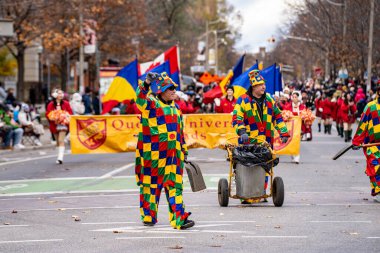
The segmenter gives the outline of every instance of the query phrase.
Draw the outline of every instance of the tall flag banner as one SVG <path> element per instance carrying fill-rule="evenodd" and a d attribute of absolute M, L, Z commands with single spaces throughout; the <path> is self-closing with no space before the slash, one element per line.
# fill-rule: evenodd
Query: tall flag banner
<path fill-rule="evenodd" d="M 250 86 L 250 82 L 248 74 L 249 74 L 249 72 L 255 69 L 258 69 L 258 63 L 256 60 L 256 63 L 238 77 L 236 78 L 232 84 L 234 88 L 234 97 L 237 98 L 246 93 Z"/>
<path fill-rule="evenodd" d="M 163 72 L 169 73 L 170 71 L 170 66 L 169 61 L 166 61 L 162 64 L 158 65 L 150 70 L 148 71 L 151 72 L 155 72 L 161 74 Z M 156 82 L 152 82 L 151 87 L 152 92 L 157 93 L 158 89 Z M 142 81 L 144 81 L 148 72 L 145 73 L 138 78 Z"/>
<path fill-rule="evenodd" d="M 283 90 L 282 79 L 282 74 L 279 66 L 277 67 L 276 68 L 276 73 L 275 88 L 275 92 L 281 92 Z"/>
<path fill-rule="evenodd" d="M 164 64 L 164 62 L 168 61 L 170 66 L 170 70 L 171 71 L 167 72 L 169 76 L 173 81 L 179 85 L 180 85 L 180 69 L 179 52 L 179 48 L 177 45 L 172 47 L 163 53 L 161 54 L 151 62 L 142 63 L 139 67 L 140 71 L 139 75 L 143 75 L 148 72 L 152 71 L 152 69 L 162 64 Z"/>
<path fill-rule="evenodd" d="M 109 88 L 107 92 L 102 99 L 103 106 L 102 107 L 102 114 L 108 113 L 114 107 L 119 103 L 125 102 L 127 100 L 136 99 L 136 93 L 135 91 L 137 87 L 138 83 L 138 63 L 137 59 L 136 59 L 127 65 L 117 73 Z"/>
<path fill-rule="evenodd" d="M 276 92 L 275 91 L 276 87 L 275 88 L 276 82 L 276 64 L 274 64 L 260 71 L 261 76 L 264 78 L 266 86 L 266 92 L 272 95 Z"/>
<path fill-rule="evenodd" d="M 240 76 L 243 72 L 244 62 L 245 58 L 245 54 L 243 54 L 236 64 L 233 69 L 233 75 L 230 82 L 233 83 L 236 78 Z"/>
<path fill-rule="evenodd" d="M 219 85 L 224 95 L 225 93 L 226 95 L 226 86 L 229 80 L 231 84 L 232 84 L 236 78 L 240 76 L 243 72 L 243 68 L 244 64 L 245 54 L 243 54 L 238 61 L 231 72 L 230 70 L 229 72 L 225 78 L 221 81 Z"/>

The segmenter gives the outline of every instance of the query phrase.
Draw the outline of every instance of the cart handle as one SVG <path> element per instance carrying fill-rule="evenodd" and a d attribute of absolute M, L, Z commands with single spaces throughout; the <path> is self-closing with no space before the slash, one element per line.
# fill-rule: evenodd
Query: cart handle
<path fill-rule="evenodd" d="M 237 139 L 241 137 L 239 136 L 232 136 L 234 137 L 230 137 L 226 139 L 226 142 L 230 141 L 228 140 Z M 259 144 L 269 145 L 269 144 L 265 139 L 264 141 Z M 254 138 L 249 136 L 249 139 L 252 140 L 256 140 L 259 138 Z M 227 145 L 236 146 L 236 145 L 228 143 L 225 144 Z M 237 144 L 240 145 L 245 145 L 243 144 Z"/>

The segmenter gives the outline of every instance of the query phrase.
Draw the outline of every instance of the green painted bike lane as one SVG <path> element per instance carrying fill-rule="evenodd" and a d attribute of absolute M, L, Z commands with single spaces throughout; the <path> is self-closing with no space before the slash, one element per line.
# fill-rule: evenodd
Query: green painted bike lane
<path fill-rule="evenodd" d="M 20 180 L 0 181 L 0 196 L 15 195 L 31 195 L 48 194 L 71 193 L 87 193 L 96 192 L 139 191 L 134 176 L 121 176 L 119 177 L 106 178 L 106 179 L 94 177 L 80 178 L 63 178 L 41 179 Z M 228 178 L 226 174 L 214 174 L 210 175 L 203 175 L 208 189 L 217 189 L 218 180 L 222 177 Z M 190 189 L 189 179 L 185 175 L 184 180 L 184 189 Z"/>

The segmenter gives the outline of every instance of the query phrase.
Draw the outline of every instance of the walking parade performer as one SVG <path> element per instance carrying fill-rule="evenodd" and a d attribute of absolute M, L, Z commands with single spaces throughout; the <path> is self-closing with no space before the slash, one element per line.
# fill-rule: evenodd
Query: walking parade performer
<path fill-rule="evenodd" d="M 58 154 L 56 162 L 58 164 L 62 164 L 64 155 L 65 147 L 64 140 L 69 130 L 70 115 L 74 114 L 73 113 L 68 101 L 64 100 L 64 92 L 60 89 L 55 89 L 52 94 L 53 100 L 48 104 L 46 112 L 47 117 L 49 121 L 49 125 L 51 133 L 53 134 L 55 138 L 58 151 Z"/>
<path fill-rule="evenodd" d="M 261 143 L 265 141 L 270 144 L 273 150 L 274 134 L 274 130 L 278 130 L 283 143 L 286 143 L 289 137 L 290 137 L 288 133 L 287 128 L 282 118 L 280 109 L 276 106 L 274 101 L 270 94 L 265 92 L 266 88 L 265 81 L 257 69 L 249 72 L 250 84 L 251 84 L 246 94 L 239 97 L 234 108 L 232 122 L 233 126 L 234 126 L 239 137 L 239 143 Z M 266 190 L 268 182 L 268 173 L 265 180 L 265 185 L 264 189 Z"/>
<path fill-rule="evenodd" d="M 365 107 L 358 125 L 357 130 L 352 141 L 354 151 L 360 149 L 360 145 L 364 144 L 375 143 L 380 142 L 380 86 L 378 86 L 377 91 L 377 98 L 369 103 Z M 366 173 L 370 180 L 371 187 L 372 189 L 371 194 L 374 198 L 375 201 L 380 202 L 380 165 L 379 161 L 380 157 L 380 145 L 377 146 L 365 147 L 364 146 L 363 151 L 367 161 L 366 166 Z"/>
<path fill-rule="evenodd" d="M 332 95 L 330 91 L 328 91 L 325 93 L 326 97 L 323 101 L 322 106 L 323 111 L 322 112 L 322 119 L 324 123 L 324 132 L 326 135 L 326 133 L 331 135 L 332 121 L 332 116 L 334 108 L 334 104 L 332 101 L 331 103 Z"/>
<path fill-rule="evenodd" d="M 306 110 L 306 106 L 300 102 L 300 92 L 298 91 L 294 91 L 292 92 L 292 96 L 291 98 L 292 102 L 287 105 L 283 110 L 286 110 L 291 111 L 294 116 L 300 116 L 302 111 Z M 300 160 L 300 154 L 292 156 L 291 155 L 292 162 L 298 164 L 299 164 Z M 306 132 L 304 132 L 308 130 L 304 122 L 303 121 L 301 127 L 302 133 L 304 133 L 306 136 Z M 307 127 L 310 128 L 310 126 Z"/>
<path fill-rule="evenodd" d="M 344 132 L 345 142 L 348 142 L 352 140 L 352 124 L 355 123 L 356 117 L 356 106 L 354 102 L 354 100 L 350 93 L 345 93 L 344 100 L 339 109 L 340 113 L 341 111 L 341 116 L 343 124 L 343 128 Z"/>
<path fill-rule="evenodd" d="M 138 108 L 141 112 L 141 123 L 142 127 L 139 133 L 136 154 L 136 165 L 135 169 L 137 184 L 140 188 L 140 210 L 142 223 L 147 226 L 154 226 L 157 222 L 157 212 L 162 188 L 164 188 L 169 208 L 169 219 L 171 226 L 177 229 L 186 229 L 195 225 L 194 221 L 188 219 L 190 212 L 185 212 L 185 207 L 182 196 L 183 188 L 183 169 L 188 153 L 184 138 L 183 129 L 184 128 L 181 112 L 179 108 L 174 101 L 176 97 L 175 91 L 178 86 L 165 72 L 160 75 L 156 73 L 148 73 L 145 81 L 139 84 L 136 92 L 137 98 L 136 103 Z M 148 94 L 151 85 L 154 80 L 158 85 L 157 97 Z"/>
<path fill-rule="evenodd" d="M 320 91 L 317 91 L 316 93 L 316 97 L 314 101 L 315 106 L 316 110 L 316 116 L 318 120 L 318 132 L 321 132 L 321 124 L 322 120 L 323 104 L 322 95 Z"/>

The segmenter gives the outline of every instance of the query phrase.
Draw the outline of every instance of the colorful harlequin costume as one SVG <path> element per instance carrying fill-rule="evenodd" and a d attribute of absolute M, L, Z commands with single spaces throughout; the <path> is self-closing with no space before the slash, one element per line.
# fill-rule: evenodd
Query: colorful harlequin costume
<path fill-rule="evenodd" d="M 247 92 L 247 93 L 238 98 L 233 113 L 232 123 L 235 128 L 238 135 L 240 136 L 246 133 L 250 138 L 250 143 L 262 143 L 265 141 L 270 144 L 273 149 L 274 135 L 274 129 L 276 128 L 279 132 L 281 137 L 289 137 L 287 128 L 282 118 L 280 109 L 276 106 L 273 98 L 267 93 L 262 96 L 260 101 L 252 95 L 252 87 Z M 258 70 L 253 70 L 249 73 L 251 86 L 265 84 L 265 80 L 260 76 Z M 265 180 L 265 190 L 267 187 L 268 175 Z M 261 101 L 263 106 L 258 105 Z M 262 109 L 262 111 L 258 111 Z"/>
<path fill-rule="evenodd" d="M 353 145 L 358 146 L 364 144 L 380 142 L 380 102 L 378 97 L 377 99 L 368 103 L 365 108 L 362 115 L 356 132 L 354 137 L 352 141 Z M 363 148 L 364 155 L 366 156 L 367 162 L 366 169 L 366 173 L 369 177 L 372 189 L 371 195 L 374 196 L 380 193 L 380 166 L 379 162 L 380 156 L 380 146 L 371 146 L 373 147 Z"/>
<path fill-rule="evenodd" d="M 246 132 L 250 137 L 252 142 L 256 142 L 260 143 L 264 141 L 268 142 L 273 147 L 274 128 L 276 128 L 279 132 L 281 137 L 289 137 L 286 126 L 282 118 L 280 109 L 276 106 L 273 98 L 267 93 L 263 95 L 262 119 L 258 110 L 258 104 L 257 99 L 253 97 L 252 93 L 249 89 L 248 92 L 239 97 L 234 108 L 232 122 L 239 136 L 240 136 L 242 132 Z M 254 70 L 249 73 L 252 86 L 263 84 L 266 84 L 263 78 L 255 73 L 254 72 L 258 70 Z"/>
<path fill-rule="evenodd" d="M 140 188 L 140 206 L 141 218 L 144 223 L 150 223 L 155 224 L 157 221 L 157 214 L 159 201 L 162 188 L 164 188 L 169 208 L 169 216 L 170 224 L 175 228 L 180 228 L 191 213 L 185 212 L 185 206 L 182 199 L 183 181 L 184 156 L 187 155 L 187 148 L 184 140 L 182 116 L 178 106 L 172 101 L 166 102 L 159 97 L 148 96 L 149 85 L 145 82 L 140 83 L 136 93 L 137 97 L 136 103 L 141 113 L 141 122 L 142 128 L 138 136 L 138 140 L 136 152 L 136 165 L 135 169 L 137 184 Z M 178 86 L 164 73 L 157 79 L 158 90 L 158 94 L 163 92 L 171 86 Z"/>

